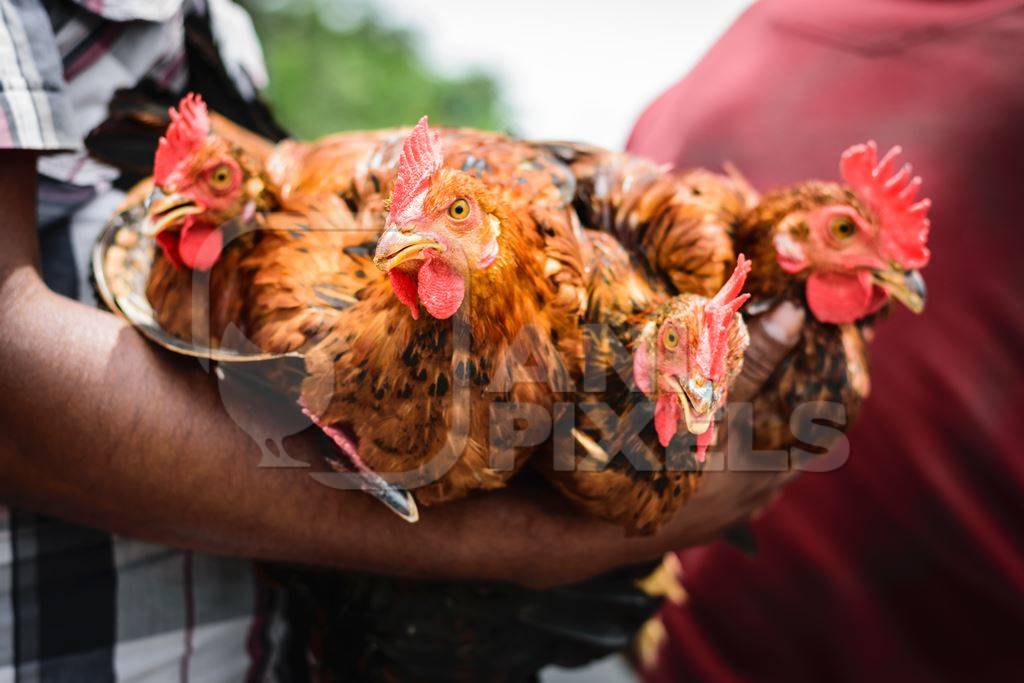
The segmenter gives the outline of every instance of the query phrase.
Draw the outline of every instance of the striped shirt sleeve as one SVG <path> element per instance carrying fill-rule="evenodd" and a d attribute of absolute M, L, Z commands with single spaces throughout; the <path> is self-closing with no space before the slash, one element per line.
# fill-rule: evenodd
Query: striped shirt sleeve
<path fill-rule="evenodd" d="M 0 108 L 0 149 L 29 149 L 45 151 L 78 151 L 84 147 L 75 125 L 66 91 L 63 69 L 49 17 L 40 0 L 0 0 Z"/>

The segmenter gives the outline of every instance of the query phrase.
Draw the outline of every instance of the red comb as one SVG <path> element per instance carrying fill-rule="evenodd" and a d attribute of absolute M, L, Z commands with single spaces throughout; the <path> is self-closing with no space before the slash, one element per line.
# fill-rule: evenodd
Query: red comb
<path fill-rule="evenodd" d="M 440 168 L 443 161 L 442 150 L 439 136 L 429 128 L 427 116 L 423 116 L 405 141 L 398 163 L 396 179 L 393 188 L 388 222 L 400 224 L 416 216 L 421 207 L 423 195 L 429 185 L 430 177 Z"/>
<path fill-rule="evenodd" d="M 210 123 L 206 105 L 197 93 L 188 93 L 180 102 L 177 109 L 168 109 L 171 120 L 165 135 L 160 139 L 154 162 L 154 182 L 160 186 L 173 186 L 177 180 L 175 172 L 182 162 L 188 158 L 200 148 L 210 131 Z"/>
<path fill-rule="evenodd" d="M 928 199 L 914 201 L 922 182 L 919 176 L 912 176 L 912 166 L 906 163 L 894 173 L 895 160 L 902 152 L 902 147 L 894 146 L 879 162 L 876 142 L 852 146 L 843 153 L 840 168 L 843 179 L 857 195 L 876 215 L 880 223 L 880 236 L 887 255 L 906 269 L 922 268 L 930 258 L 927 242 L 930 224 L 927 214 L 932 202 Z"/>
<path fill-rule="evenodd" d="M 704 307 L 704 325 L 701 332 L 695 359 L 699 370 L 709 380 L 716 381 L 722 378 L 728 343 L 728 334 L 733 315 L 738 312 L 751 296 L 741 292 L 752 266 L 750 261 L 741 253 L 738 258 L 736 267 L 729 279 L 710 301 Z"/>

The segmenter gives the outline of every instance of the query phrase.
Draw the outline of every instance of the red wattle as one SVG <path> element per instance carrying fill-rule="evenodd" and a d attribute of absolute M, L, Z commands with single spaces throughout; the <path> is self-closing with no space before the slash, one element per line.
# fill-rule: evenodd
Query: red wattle
<path fill-rule="evenodd" d="M 461 305 L 465 295 L 465 283 L 463 277 L 454 270 L 446 263 L 428 253 L 418 275 L 418 286 L 419 300 L 430 315 L 439 320 L 447 319 L 454 315 Z"/>
<path fill-rule="evenodd" d="M 886 293 L 873 284 L 870 272 L 864 270 L 855 273 L 819 272 L 809 276 L 806 286 L 806 298 L 811 311 L 820 322 L 840 324 L 853 322 L 877 310 L 885 303 L 888 297 Z"/>
<path fill-rule="evenodd" d="M 155 240 L 162 250 L 164 254 L 176 268 L 180 269 L 184 267 L 179 250 L 179 246 L 180 236 L 177 231 L 162 231 L 156 235 Z"/>
<path fill-rule="evenodd" d="M 203 271 L 210 270 L 218 259 L 223 247 L 223 234 L 217 226 L 207 223 L 189 221 L 182 227 L 178 245 L 181 261 L 190 268 Z"/>
<path fill-rule="evenodd" d="M 417 286 L 416 282 L 413 277 L 403 270 L 393 269 L 388 272 L 389 280 L 393 290 L 400 302 L 408 307 L 414 319 L 418 319 L 419 315 L 419 310 Z"/>
<path fill-rule="evenodd" d="M 664 394 L 659 397 L 655 406 L 654 416 L 655 426 L 661 447 L 667 447 L 676 433 L 681 413 L 681 406 L 677 396 L 673 394 Z"/>
<path fill-rule="evenodd" d="M 712 442 L 715 434 L 715 427 L 713 422 L 704 433 L 696 435 L 696 457 L 697 461 L 703 463 L 706 458 L 706 454 L 708 447 Z"/>

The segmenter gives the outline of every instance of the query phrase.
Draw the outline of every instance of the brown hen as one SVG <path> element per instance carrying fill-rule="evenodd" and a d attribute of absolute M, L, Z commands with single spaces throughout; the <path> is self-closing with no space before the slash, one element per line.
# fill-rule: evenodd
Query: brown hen
<path fill-rule="evenodd" d="M 555 181 L 569 176 L 562 163 L 535 148 L 488 132 L 445 131 L 443 143 L 423 123 L 399 146 L 390 136 L 362 158 L 358 171 L 345 178 L 340 196 L 360 213 L 339 209 L 332 212 L 335 230 L 272 230 L 262 236 L 240 268 L 251 283 L 244 319 L 245 331 L 261 350 L 279 353 L 302 350 L 309 375 L 302 388 L 301 403 L 343 450 L 380 472 L 403 473 L 392 478 L 414 489 L 418 501 L 429 504 L 458 498 L 473 490 L 500 487 L 521 465 L 528 451 L 519 447 L 500 463 L 491 462 L 491 403 L 531 403 L 550 412 L 555 401 L 570 391 L 581 353 L 578 325 L 583 293 L 577 230 L 566 193 Z M 382 197 L 401 194 L 404 188 L 417 190 L 412 213 L 393 200 L 386 221 L 388 228 L 376 246 L 377 261 L 389 274 L 386 280 L 368 258 L 378 231 L 363 226 L 384 224 Z M 405 181 L 401 175 L 424 152 L 431 163 Z M 461 221 L 451 215 L 459 201 L 468 215 Z M 523 364 L 536 380 L 523 381 Z"/>
<path fill-rule="evenodd" d="M 879 161 L 874 142 L 849 148 L 843 155 L 840 169 L 844 183 L 809 182 L 767 194 L 737 227 L 736 246 L 752 255 L 755 265 L 748 284 L 753 298 L 746 310 L 751 318 L 778 302 L 786 299 L 808 310 L 800 341 L 753 400 L 754 446 L 761 450 L 786 449 L 801 442 L 803 453 L 823 453 L 842 436 L 837 428 L 815 429 L 809 420 L 816 415 L 810 411 L 794 433 L 789 419 L 800 406 L 814 407 L 811 402 L 829 402 L 828 420 L 843 431 L 853 424 L 870 389 L 866 335 L 893 298 L 919 313 L 925 302 L 924 282 L 917 269 L 926 266 L 930 256 L 927 247 L 929 201 L 915 199 L 922 180 L 912 176 L 909 164 L 895 171 L 896 147 Z"/>
<path fill-rule="evenodd" d="M 350 187 L 356 178 L 370 182 L 374 179 L 359 173 L 356 167 L 389 138 L 400 146 L 404 131 L 377 131 L 337 134 L 309 143 L 286 140 L 275 145 L 207 111 L 201 97 L 188 94 L 170 114 L 171 122 L 157 149 L 152 182 L 145 182 L 129 197 L 143 200 L 142 192 L 155 185 L 156 192 L 146 198 L 147 220 L 144 231 L 154 237 L 160 248 L 153 259 L 145 292 L 157 322 L 170 334 L 189 342 L 198 334 L 206 346 L 217 347 L 226 328 L 233 323 L 243 329 L 248 282 L 238 266 L 266 230 L 351 229 L 350 211 L 340 194 L 362 189 Z"/>
<path fill-rule="evenodd" d="M 586 375 L 577 395 L 576 426 L 572 432 L 576 446 L 563 457 L 556 442 L 555 460 L 539 459 L 541 470 L 563 495 L 592 515 L 620 524 L 630 533 L 651 533 L 689 498 L 696 486 L 707 448 L 715 433 L 713 418 L 726 399 L 729 387 L 739 374 L 749 337 L 738 311 L 748 297 L 739 295 L 750 264 L 742 259 L 736 272 L 712 300 L 695 293 L 671 296 L 645 273 L 633 257 L 609 234 L 587 230 L 594 254 L 587 283 L 588 304 L 585 316 Z M 715 357 L 716 368 L 703 361 Z"/>

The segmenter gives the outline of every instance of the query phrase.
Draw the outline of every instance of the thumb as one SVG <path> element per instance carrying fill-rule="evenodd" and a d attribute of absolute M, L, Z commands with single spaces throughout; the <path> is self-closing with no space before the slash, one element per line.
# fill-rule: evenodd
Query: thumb
<path fill-rule="evenodd" d="M 741 373 L 730 392 L 730 401 L 745 402 L 751 400 L 786 355 L 798 342 L 805 317 L 804 309 L 789 301 L 783 301 L 767 313 L 759 317 L 749 325 L 750 345 L 745 354 L 743 367 Z"/>

